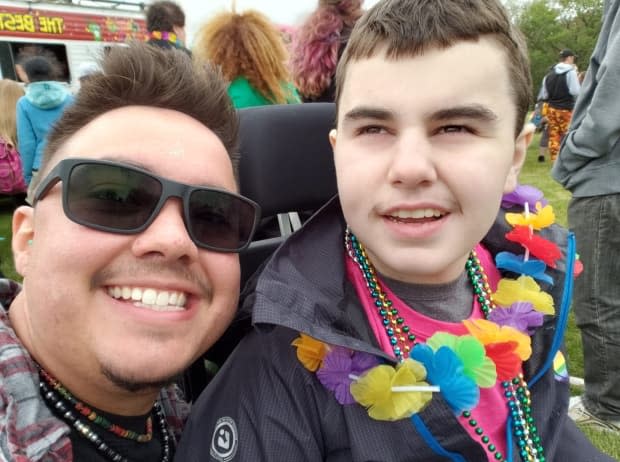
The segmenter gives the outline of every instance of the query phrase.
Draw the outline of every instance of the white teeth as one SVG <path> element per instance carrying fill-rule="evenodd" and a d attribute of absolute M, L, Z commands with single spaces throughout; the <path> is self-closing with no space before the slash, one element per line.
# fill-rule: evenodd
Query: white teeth
<path fill-rule="evenodd" d="M 184 308 L 187 298 L 185 293 L 181 292 L 159 291 L 155 289 L 123 286 L 112 286 L 107 289 L 108 294 L 112 297 L 116 299 L 132 300 L 136 306 L 140 306 L 158 311 L 179 311 Z"/>
<path fill-rule="evenodd" d="M 168 292 L 165 291 L 161 292 L 157 295 L 156 302 L 157 306 L 167 306 L 169 303 L 169 296 Z"/>
<path fill-rule="evenodd" d="M 440 210 L 428 208 L 428 209 L 402 210 L 398 210 L 390 214 L 392 217 L 404 219 L 416 219 L 436 217 L 437 218 L 442 216 L 443 214 Z"/>

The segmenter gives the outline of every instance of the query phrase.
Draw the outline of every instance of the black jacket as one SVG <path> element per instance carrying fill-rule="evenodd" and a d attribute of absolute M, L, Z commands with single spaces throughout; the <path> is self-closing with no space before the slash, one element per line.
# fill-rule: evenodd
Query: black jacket
<path fill-rule="evenodd" d="M 372 461 L 398 462 L 415 461 L 436 462 L 450 460 L 435 453 L 416 430 L 409 419 L 393 422 L 372 420 L 361 405 L 342 406 L 314 375 L 301 365 L 291 344 L 301 331 L 327 343 L 367 352 L 394 362 L 378 348 L 354 289 L 345 276 L 343 238 L 345 223 L 337 201 L 333 201 L 281 247 L 257 279 L 255 289 L 245 302 L 245 310 L 252 309 L 255 328 L 241 343 L 195 405 L 177 453 L 178 461 L 253 461 L 329 462 Z M 580 432 L 566 414 L 569 394 L 568 385 L 555 380 L 553 370 L 549 370 L 531 390 L 534 414 L 543 443 L 548 461 L 575 462 L 612 461 L 609 457 L 600 454 Z M 440 396 L 436 396 L 419 415 L 442 446 L 449 451 L 460 453 L 466 461 L 487 461 L 484 446 L 472 439 Z M 525 379 L 530 379 L 547 361 L 557 318 L 549 317 L 532 339 L 533 355 L 524 365 Z M 507 246 L 503 236 L 508 229 L 499 219 L 482 243 L 494 255 L 499 249 L 519 252 L 519 246 Z M 559 308 L 564 269 L 559 265 L 558 271 L 549 270 L 555 280 L 553 295 Z M 563 247 L 566 243 L 566 232 L 555 225 L 548 233 Z"/>

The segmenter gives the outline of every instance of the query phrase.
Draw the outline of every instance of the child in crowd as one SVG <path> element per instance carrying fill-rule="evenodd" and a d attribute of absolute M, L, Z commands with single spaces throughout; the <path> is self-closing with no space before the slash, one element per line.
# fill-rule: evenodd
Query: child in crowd
<path fill-rule="evenodd" d="M 554 223 L 553 211 L 535 189 L 516 184 L 533 131 L 529 123 L 523 128 L 532 88 L 526 46 L 498 0 L 381 0 L 357 22 L 337 69 L 337 127 L 329 134 L 334 150 L 339 195 L 278 250 L 259 277 L 245 307 L 253 310 L 254 331 L 244 339 L 196 404 L 176 456 L 183 461 L 485 461 L 612 461 L 594 448 L 567 416 L 568 383 L 560 352 L 575 262 L 574 239 Z"/>

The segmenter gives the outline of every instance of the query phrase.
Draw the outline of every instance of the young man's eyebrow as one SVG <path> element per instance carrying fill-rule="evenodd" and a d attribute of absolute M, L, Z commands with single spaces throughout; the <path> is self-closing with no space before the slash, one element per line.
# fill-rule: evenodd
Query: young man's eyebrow
<path fill-rule="evenodd" d="M 386 120 L 391 120 L 396 117 L 392 111 L 377 107 L 369 106 L 358 106 L 360 107 L 355 107 L 343 115 L 343 123 L 351 122 L 362 119 L 372 119 L 385 121 Z"/>
<path fill-rule="evenodd" d="M 477 104 L 473 104 L 471 105 L 457 106 L 439 110 L 430 115 L 429 119 L 433 121 L 439 121 L 462 118 L 478 120 L 484 122 L 494 122 L 500 119 L 497 114 L 486 106 Z"/>

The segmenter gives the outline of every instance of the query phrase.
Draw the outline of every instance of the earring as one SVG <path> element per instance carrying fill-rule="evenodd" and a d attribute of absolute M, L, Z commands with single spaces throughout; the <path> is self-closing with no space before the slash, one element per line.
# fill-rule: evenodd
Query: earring
<path fill-rule="evenodd" d="M 29 246 L 33 244 L 33 240 L 31 239 L 30 238 L 27 242 L 27 243 Z"/>

